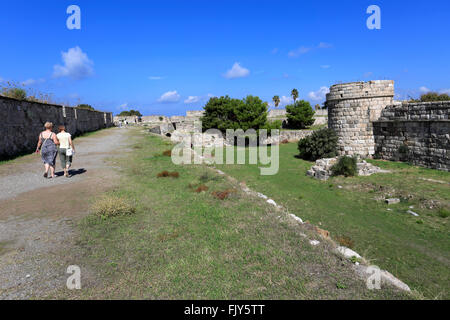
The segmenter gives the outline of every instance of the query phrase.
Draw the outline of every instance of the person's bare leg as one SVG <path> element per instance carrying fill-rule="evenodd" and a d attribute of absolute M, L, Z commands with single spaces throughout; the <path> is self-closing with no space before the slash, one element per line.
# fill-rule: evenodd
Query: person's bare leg
<path fill-rule="evenodd" d="M 66 177 L 69 177 L 69 172 L 70 166 L 68 163 L 66 166 L 65 172 L 66 170 Z"/>
<path fill-rule="evenodd" d="M 44 177 L 47 177 L 48 176 L 49 166 L 50 168 L 49 164 L 45 164 L 45 172 Z"/>
<path fill-rule="evenodd" d="M 55 167 L 54 166 L 50 166 L 50 171 L 52 179 L 53 178 L 55 178 Z"/>

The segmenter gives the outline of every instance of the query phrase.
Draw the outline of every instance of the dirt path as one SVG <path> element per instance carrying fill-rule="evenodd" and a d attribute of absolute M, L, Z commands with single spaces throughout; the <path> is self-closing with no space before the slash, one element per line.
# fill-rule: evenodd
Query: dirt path
<path fill-rule="evenodd" d="M 67 277 L 66 270 L 69 265 L 77 263 L 60 259 L 60 251 L 69 250 L 74 236 L 74 223 L 87 214 L 90 199 L 98 194 L 114 187 L 118 179 L 118 174 L 109 159 L 129 151 L 130 139 L 126 129 L 113 128 L 74 140 L 77 151 L 72 170 L 74 175 L 69 179 L 62 176 L 48 180 L 43 178 L 43 166 L 38 155 L 30 155 L 0 166 L 0 299 L 24 299 L 42 296 L 65 285 Z M 57 169 L 61 175 L 59 159 L 57 159 Z"/>

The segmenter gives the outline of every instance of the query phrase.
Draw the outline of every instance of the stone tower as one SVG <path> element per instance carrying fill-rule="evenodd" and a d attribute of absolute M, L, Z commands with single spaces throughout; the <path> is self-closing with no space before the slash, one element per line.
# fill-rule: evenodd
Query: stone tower
<path fill-rule="evenodd" d="M 327 95 L 326 105 L 328 109 L 328 126 L 336 132 L 338 136 L 338 149 L 340 155 L 359 155 L 362 157 L 371 157 L 375 152 L 375 145 L 372 121 L 378 120 L 383 109 L 388 105 L 393 105 L 394 89 L 394 81 L 390 80 L 379 80 L 375 81 L 347 83 L 333 85 Z"/>

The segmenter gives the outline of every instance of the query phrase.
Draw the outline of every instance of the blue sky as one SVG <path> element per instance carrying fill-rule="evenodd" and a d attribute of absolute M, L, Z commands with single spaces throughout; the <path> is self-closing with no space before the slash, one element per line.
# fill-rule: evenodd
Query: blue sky
<path fill-rule="evenodd" d="M 97 108 L 117 113 L 128 108 L 135 108 L 148 115 L 155 114 L 174 115 L 202 108 L 209 96 L 229 95 L 240 99 L 251 93 L 260 97 L 269 102 L 274 95 L 279 95 L 287 104 L 290 91 L 297 87 L 301 97 L 314 104 L 323 102 L 326 88 L 338 82 L 364 81 L 380 79 L 395 79 L 398 98 L 417 95 L 428 90 L 450 92 L 450 41 L 450 1 L 406 1 L 402 0 L 340 1 L 253 1 L 249 0 L 231 1 L 163 1 L 111 0 L 35 1 L 25 0 L 5 1 L 1 0 L 0 27 L 0 79 L 22 82 L 39 91 L 54 94 L 56 100 L 74 103 L 78 101 L 91 104 Z M 81 8 L 81 30 L 67 30 L 67 7 L 73 3 Z M 366 25 L 368 5 L 377 4 L 381 9 L 381 30 L 369 30 Z"/>

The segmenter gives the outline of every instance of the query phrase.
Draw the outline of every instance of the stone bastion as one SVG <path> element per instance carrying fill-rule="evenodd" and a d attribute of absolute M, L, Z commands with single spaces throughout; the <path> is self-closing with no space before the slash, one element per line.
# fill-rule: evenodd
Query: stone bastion
<path fill-rule="evenodd" d="M 374 155 L 375 151 L 375 142 L 373 128 L 373 121 L 378 120 L 383 109 L 388 105 L 392 105 L 394 101 L 394 81 L 390 80 L 378 80 L 366 82 L 357 82 L 333 85 L 327 95 L 326 105 L 328 109 L 328 127 L 334 130 L 338 136 L 339 155 L 359 155 L 363 157 L 370 157 Z"/>

